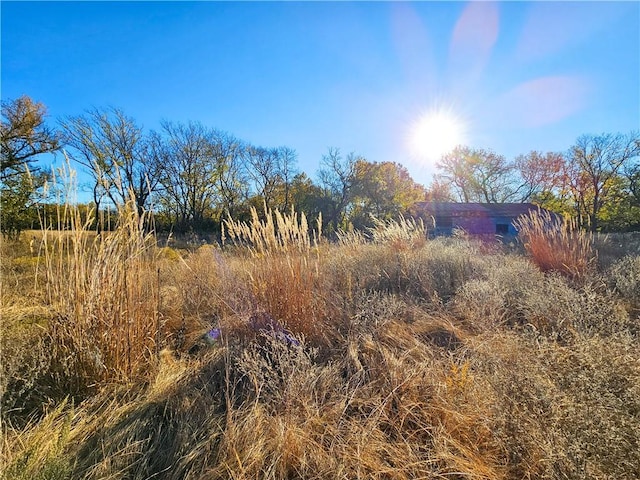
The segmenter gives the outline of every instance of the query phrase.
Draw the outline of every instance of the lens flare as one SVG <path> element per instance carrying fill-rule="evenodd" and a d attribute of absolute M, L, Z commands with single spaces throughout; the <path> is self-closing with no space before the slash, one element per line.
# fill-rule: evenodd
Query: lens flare
<path fill-rule="evenodd" d="M 465 142 L 465 123 L 456 115 L 451 111 L 444 109 L 434 109 L 427 112 L 418 119 L 411 130 L 409 138 L 410 147 L 413 155 L 420 160 L 434 162 L 440 160 L 441 157 L 452 150 L 457 146 Z"/>

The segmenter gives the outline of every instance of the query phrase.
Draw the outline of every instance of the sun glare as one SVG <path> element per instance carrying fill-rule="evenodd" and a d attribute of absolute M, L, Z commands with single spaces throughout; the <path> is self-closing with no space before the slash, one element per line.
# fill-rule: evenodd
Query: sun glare
<path fill-rule="evenodd" d="M 410 134 L 410 146 L 413 154 L 422 161 L 438 161 L 442 156 L 450 151 L 458 145 L 464 143 L 465 139 L 465 133 L 464 122 L 460 119 L 452 112 L 440 109 L 429 111 L 417 120 Z"/>

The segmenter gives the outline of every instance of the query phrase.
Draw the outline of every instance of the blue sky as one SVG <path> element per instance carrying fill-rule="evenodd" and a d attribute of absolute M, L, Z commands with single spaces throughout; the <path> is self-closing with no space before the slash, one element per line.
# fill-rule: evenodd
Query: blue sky
<path fill-rule="evenodd" d="M 118 106 L 148 129 L 158 128 L 160 120 L 199 121 L 262 147 L 286 145 L 298 151 L 299 169 L 314 177 L 328 146 L 359 154 L 371 161 L 395 161 L 405 165 L 416 180 L 427 185 L 434 171 L 434 160 L 412 148 L 418 120 L 436 109 L 449 112 L 463 127 L 465 144 L 492 149 L 510 158 L 531 150 L 564 151 L 583 133 L 626 132 L 640 128 L 640 2 L 231 2 L 1 2 L 1 83 L 3 100 L 26 94 L 48 106 L 51 121 L 93 107 Z"/>

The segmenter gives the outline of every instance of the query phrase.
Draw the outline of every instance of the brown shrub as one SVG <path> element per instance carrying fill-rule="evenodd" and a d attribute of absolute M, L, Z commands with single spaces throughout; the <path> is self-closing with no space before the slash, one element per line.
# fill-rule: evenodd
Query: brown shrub
<path fill-rule="evenodd" d="M 625 301 L 629 303 L 631 307 L 636 309 L 638 315 L 640 312 L 640 255 L 627 255 L 613 264 L 607 273 L 610 284 L 615 290 Z"/>
<path fill-rule="evenodd" d="M 495 393 L 491 428 L 507 455 L 508 478 L 620 478 L 627 479 L 638 478 L 640 461 L 637 446 L 640 439 L 639 399 L 640 379 L 640 360 L 632 338 L 625 335 L 585 337 L 576 339 L 570 348 L 544 341 L 533 342 L 514 333 L 503 333 L 476 337 L 468 342 L 470 362 L 477 375 L 487 381 L 487 390 Z"/>
<path fill-rule="evenodd" d="M 503 331 L 505 327 L 517 329 L 535 337 L 540 336 L 566 343 L 579 336 L 608 335 L 620 332 L 637 332 L 637 326 L 622 306 L 600 282 L 585 282 L 578 286 L 559 274 L 543 274 L 525 259 L 508 255 L 501 260 L 494 258 L 491 266 L 487 268 L 485 278 L 469 281 L 460 290 L 453 303 L 454 311 L 479 332 L 489 331 L 496 332 Z"/>

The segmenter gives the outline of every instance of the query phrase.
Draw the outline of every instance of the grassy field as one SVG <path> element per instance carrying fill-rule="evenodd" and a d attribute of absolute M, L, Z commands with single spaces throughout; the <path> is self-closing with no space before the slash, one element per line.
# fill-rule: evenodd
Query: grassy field
<path fill-rule="evenodd" d="M 2 240 L 1 478 L 8 479 L 547 479 L 640 479 L 640 237 L 631 235 L 593 238 L 564 224 L 544 225 L 544 219 L 534 217 L 522 223 L 524 245 L 508 246 L 461 236 L 428 240 L 421 225 L 406 221 L 379 224 L 369 235 L 344 234 L 337 243 L 324 242 L 303 217 L 273 214 L 268 222 L 226 223 L 224 246 L 165 247 L 140 229 L 140 219 L 132 212 L 117 230 L 99 238 L 77 225 L 70 232 L 28 232 L 19 243 Z"/>

